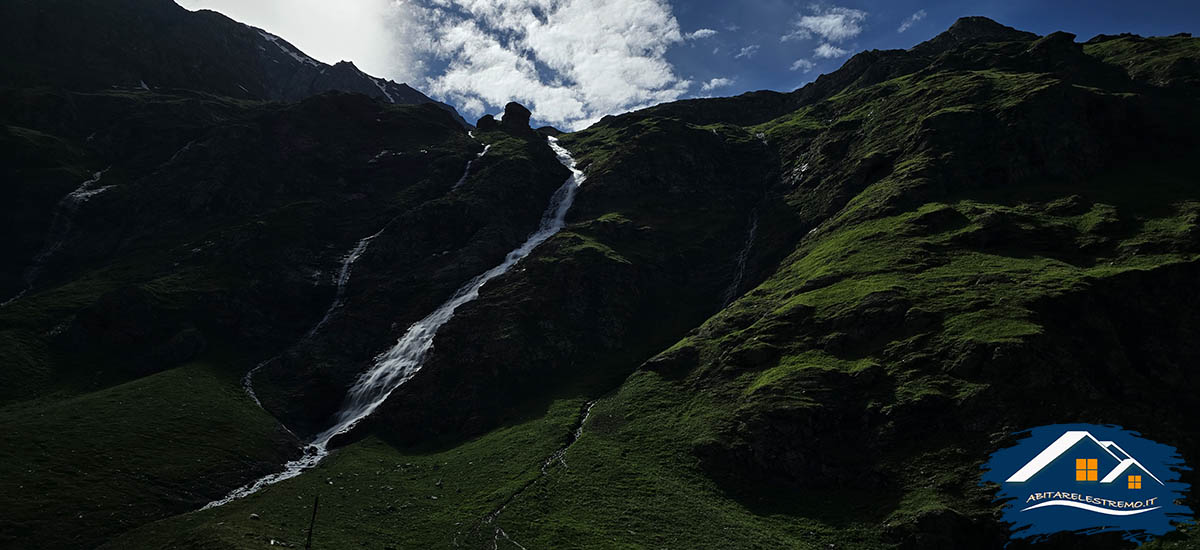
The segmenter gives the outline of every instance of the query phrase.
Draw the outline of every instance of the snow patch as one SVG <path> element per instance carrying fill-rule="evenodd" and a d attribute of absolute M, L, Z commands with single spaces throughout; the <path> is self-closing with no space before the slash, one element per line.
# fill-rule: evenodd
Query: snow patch
<path fill-rule="evenodd" d="M 288 48 L 285 43 L 280 41 L 280 37 L 271 34 L 261 30 L 257 31 L 264 39 L 278 47 L 282 51 L 300 63 L 318 67 L 323 64 L 295 50 Z"/>

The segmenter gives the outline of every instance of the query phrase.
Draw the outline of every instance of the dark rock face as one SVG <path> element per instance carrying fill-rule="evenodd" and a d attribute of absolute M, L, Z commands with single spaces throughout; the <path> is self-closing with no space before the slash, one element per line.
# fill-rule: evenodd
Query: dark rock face
<path fill-rule="evenodd" d="M 9 86 L 49 85 L 74 90 L 108 89 L 112 87 L 197 90 L 236 98 L 294 101 L 329 91 L 357 92 L 390 104 L 433 103 L 453 114 L 463 126 L 468 126 L 451 106 L 436 101 L 406 85 L 367 75 L 346 61 L 331 66 L 312 59 L 284 39 L 210 11 L 191 12 L 168 0 L 114 0 L 110 2 L 81 2 L 69 0 L 15 0 L 0 7 L 0 47 L 7 53 L 0 61 L 0 78 Z M 119 35 L 109 33 L 120 28 Z"/>
<path fill-rule="evenodd" d="M 143 376 L 174 366 L 196 357 L 206 346 L 204 335 L 185 321 L 173 315 L 141 288 L 127 287 L 103 295 L 97 302 L 80 312 L 59 338 L 60 346 L 72 353 L 106 358 L 132 375 Z"/>
<path fill-rule="evenodd" d="M 514 130 L 525 130 L 530 128 L 529 123 L 531 117 L 531 113 L 527 108 L 520 104 L 515 102 L 509 102 L 505 107 L 504 114 L 501 123 L 504 127 Z"/>
<path fill-rule="evenodd" d="M 488 131 L 496 129 L 500 127 L 500 123 L 490 114 L 485 114 L 476 122 L 476 128 L 481 131 Z"/>

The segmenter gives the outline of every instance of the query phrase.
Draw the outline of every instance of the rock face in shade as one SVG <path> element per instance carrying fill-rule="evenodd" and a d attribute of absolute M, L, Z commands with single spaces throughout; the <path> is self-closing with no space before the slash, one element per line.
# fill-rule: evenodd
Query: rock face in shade
<path fill-rule="evenodd" d="M 351 63 L 344 61 L 331 65 L 313 59 L 282 38 L 207 10 L 189 11 L 169 0 L 114 0 L 102 2 L 83 2 L 76 0 L 14 0 L 0 5 L 0 52 L 0 82 L 12 87 L 43 85 L 82 91 L 117 87 L 203 91 L 241 99 L 296 101 L 329 91 L 357 92 L 393 104 L 433 103 L 451 113 L 462 126 L 470 126 L 451 106 L 434 100 L 407 85 L 363 73 Z"/>
<path fill-rule="evenodd" d="M 486 131 L 496 129 L 499 127 L 500 123 L 490 114 L 486 114 L 479 119 L 476 124 L 476 128 L 481 131 Z"/>
<path fill-rule="evenodd" d="M 507 128 L 517 130 L 529 129 L 529 125 L 531 113 L 526 107 L 516 102 L 509 102 L 505 107 L 504 115 L 501 122 Z"/>

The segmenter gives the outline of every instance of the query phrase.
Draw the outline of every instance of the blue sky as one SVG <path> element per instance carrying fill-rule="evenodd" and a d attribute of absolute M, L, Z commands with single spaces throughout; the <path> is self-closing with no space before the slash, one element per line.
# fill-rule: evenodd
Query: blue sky
<path fill-rule="evenodd" d="M 1019 29 L 1044 34 L 1059 30 L 1075 33 L 1080 41 L 1102 33 L 1131 32 L 1147 36 L 1191 32 L 1200 33 L 1200 2 L 1192 1 L 1021 1 L 964 2 L 895 1 L 891 2 L 841 2 L 824 6 L 841 6 L 867 13 L 860 23 L 861 33 L 839 44 L 840 48 L 854 52 L 872 49 L 908 48 L 945 30 L 960 16 L 981 15 Z M 733 77 L 736 81 L 716 95 L 729 95 L 756 89 L 791 90 L 841 66 L 847 57 L 819 58 L 807 54 L 821 42 L 816 39 L 779 43 L 779 37 L 787 33 L 797 17 L 814 13 L 812 3 L 768 0 L 759 2 L 676 2 L 675 15 L 683 29 L 710 27 L 719 32 L 710 39 L 711 46 L 722 49 L 717 55 L 695 43 L 674 49 L 668 56 L 678 68 L 698 80 Z M 805 57 L 816 64 L 809 72 L 788 70 L 793 61 Z M 733 57 L 740 49 L 753 44 L 761 46 L 750 59 Z M 901 32 L 897 30 L 915 14 L 917 18 Z"/>
<path fill-rule="evenodd" d="M 966 2 L 882 1 L 815 3 L 809 1 L 643 0 L 224 0 L 176 0 L 189 9 L 211 9 L 282 36 L 313 57 L 331 63 L 349 59 L 368 73 L 407 83 L 436 98 L 454 104 L 467 119 L 498 112 L 509 99 L 522 102 L 533 110 L 535 121 L 573 130 L 584 127 L 603 116 L 676 99 L 732 95 L 758 89 L 789 91 L 839 67 L 850 55 L 868 49 L 908 48 L 939 33 L 963 15 L 983 15 L 1010 26 L 1042 34 L 1064 29 L 1084 40 L 1096 34 L 1130 32 L 1149 36 L 1200 31 L 1200 1 L 1044 1 L 1022 0 Z"/>

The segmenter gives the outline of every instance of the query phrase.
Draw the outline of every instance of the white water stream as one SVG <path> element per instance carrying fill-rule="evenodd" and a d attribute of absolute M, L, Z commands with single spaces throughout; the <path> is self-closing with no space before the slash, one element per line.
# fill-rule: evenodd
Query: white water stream
<path fill-rule="evenodd" d="M 44 246 L 34 257 L 29 267 L 25 271 L 22 278 L 27 286 L 14 296 L 0 304 L 0 308 L 6 306 L 24 296 L 33 286 L 47 260 L 62 248 L 74 224 L 74 218 L 82 204 L 91 198 L 112 188 L 112 186 L 95 187 L 107 169 L 93 173 L 91 178 L 85 181 L 77 188 L 65 196 L 57 203 Z"/>
<path fill-rule="evenodd" d="M 335 279 L 336 287 L 334 299 L 318 323 L 308 330 L 299 342 L 303 342 L 315 336 L 344 304 L 346 287 L 350 279 L 351 270 L 356 261 L 365 253 L 371 241 L 383 233 L 386 226 L 373 234 L 358 241 L 352 250 L 343 256 L 337 278 Z M 253 387 L 253 376 L 267 364 L 280 356 L 276 355 L 258 364 L 243 376 L 242 383 L 245 392 L 261 407 L 263 407 Z"/>
<path fill-rule="evenodd" d="M 573 202 L 577 190 L 587 177 L 575 167 L 575 162 L 568 151 L 557 143 L 557 139 L 549 136 L 548 143 L 562 164 L 572 173 L 552 196 L 537 228 L 520 246 L 508 253 L 503 262 L 469 281 L 431 314 L 411 325 L 395 345 L 375 358 L 374 365 L 359 377 L 348 393 L 341 410 L 330 428 L 316 436 L 305 450 L 305 455 L 284 465 L 283 470 L 259 479 L 233 491 L 224 498 L 209 503 L 203 509 L 213 508 L 254 493 L 266 486 L 294 477 L 315 466 L 329 454 L 328 445 L 334 437 L 347 433 L 385 401 L 390 394 L 419 371 L 439 329 L 447 323 L 459 307 L 476 299 L 480 290 L 486 283 L 507 271 L 565 225 L 565 217 Z"/>
<path fill-rule="evenodd" d="M 728 306 L 734 299 L 738 297 L 738 292 L 743 282 L 746 264 L 755 241 L 758 222 L 758 213 L 756 211 L 751 214 L 750 222 L 744 243 L 736 258 L 734 276 L 724 295 L 723 299 L 722 308 Z"/>
<path fill-rule="evenodd" d="M 470 174 L 471 169 L 474 163 L 485 155 L 491 147 L 491 144 L 485 144 L 484 148 L 481 152 L 477 154 L 475 158 L 471 160 L 467 163 L 463 174 L 459 180 L 454 184 L 453 189 L 456 189 L 465 183 Z"/>
<path fill-rule="evenodd" d="M 345 290 L 350 278 L 352 267 L 365 252 L 371 242 L 386 230 L 386 225 L 375 233 L 358 241 L 353 249 L 343 256 L 336 280 L 336 288 L 334 300 L 324 313 L 319 322 L 309 329 L 299 342 L 303 342 L 315 336 L 328 322 L 336 311 L 344 305 Z M 277 355 L 259 363 L 245 374 L 242 379 L 242 384 L 245 391 L 259 407 L 263 407 L 253 387 L 253 379 L 256 373 L 269 363 L 280 357 Z M 453 187 L 456 188 L 463 184 L 468 177 L 472 166 L 474 162 L 485 155 L 491 145 L 486 143 L 484 149 L 467 163 L 463 175 Z M 193 143 L 189 143 L 175 155 L 186 151 Z M 376 155 L 376 160 L 388 152 L 386 150 Z M 468 134 L 474 139 L 473 133 Z"/>

